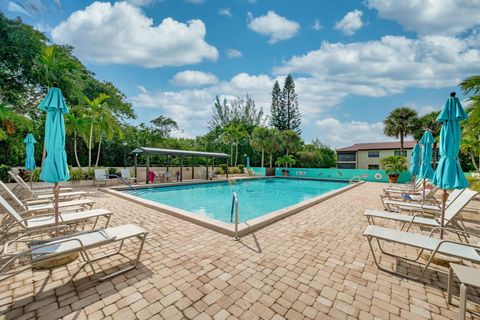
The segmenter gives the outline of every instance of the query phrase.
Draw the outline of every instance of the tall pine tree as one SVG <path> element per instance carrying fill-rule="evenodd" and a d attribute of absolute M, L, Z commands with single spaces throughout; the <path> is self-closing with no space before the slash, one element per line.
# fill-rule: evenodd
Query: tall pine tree
<path fill-rule="evenodd" d="M 280 130 L 285 130 L 286 128 L 285 118 L 282 111 L 281 106 L 282 93 L 279 84 L 276 80 L 272 90 L 272 99 L 270 112 L 271 114 L 270 122 L 271 126 L 276 128 Z"/>
<path fill-rule="evenodd" d="M 283 121 L 286 125 L 285 129 L 278 129 L 283 130 L 292 130 L 300 134 L 301 132 L 300 127 L 301 121 L 301 117 L 298 104 L 297 95 L 295 91 L 295 83 L 292 76 L 289 74 L 285 80 L 281 98 L 281 108 L 284 121 Z"/>

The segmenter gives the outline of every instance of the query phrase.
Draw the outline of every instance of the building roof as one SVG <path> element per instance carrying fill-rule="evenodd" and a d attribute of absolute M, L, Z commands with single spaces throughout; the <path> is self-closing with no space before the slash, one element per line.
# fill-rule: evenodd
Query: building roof
<path fill-rule="evenodd" d="M 347 147 L 336 149 L 337 152 L 358 151 L 363 150 L 381 150 L 400 149 L 400 142 L 398 141 L 393 141 L 391 142 L 386 142 L 364 143 L 360 143 Z M 404 149 L 413 149 L 416 143 L 416 141 L 404 141 Z"/>
<path fill-rule="evenodd" d="M 178 150 L 174 149 L 151 148 L 149 147 L 138 147 L 131 152 L 132 154 L 143 155 L 170 155 L 174 156 L 197 157 L 201 157 L 224 158 L 228 158 L 229 155 L 222 153 L 205 152 L 197 151 Z"/>

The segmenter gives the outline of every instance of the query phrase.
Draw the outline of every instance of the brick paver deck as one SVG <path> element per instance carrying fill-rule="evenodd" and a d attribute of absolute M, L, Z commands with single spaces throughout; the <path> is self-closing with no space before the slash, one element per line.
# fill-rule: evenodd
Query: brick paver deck
<path fill-rule="evenodd" d="M 97 201 L 95 207 L 103 207 L 115 211 L 111 225 L 134 223 L 144 226 L 149 232 L 140 265 L 137 269 L 116 277 L 110 281 L 98 282 L 93 279 L 88 268 L 80 271 L 72 283 L 69 278 L 78 270 L 78 261 L 49 271 L 26 271 L 10 279 L 0 282 L 0 312 L 6 319 L 53 319 L 63 317 L 69 319 L 260 319 L 452 319 L 457 317 L 458 307 L 446 304 L 446 273 L 430 272 L 424 282 L 407 280 L 379 271 L 372 261 L 368 245 L 362 234 L 367 224 L 362 212 L 367 208 L 382 208 L 378 196 L 384 184 L 367 183 L 245 237 L 240 242 L 196 225 L 101 192 L 92 195 Z M 466 306 L 469 311 L 480 311 L 478 305 L 470 303 Z M 396 264 L 393 258 L 384 258 L 381 262 Z M 478 300 L 478 296 L 469 296 L 469 300 Z M 101 265 L 108 268 L 111 261 Z M 406 251 L 399 246 L 395 250 Z"/>

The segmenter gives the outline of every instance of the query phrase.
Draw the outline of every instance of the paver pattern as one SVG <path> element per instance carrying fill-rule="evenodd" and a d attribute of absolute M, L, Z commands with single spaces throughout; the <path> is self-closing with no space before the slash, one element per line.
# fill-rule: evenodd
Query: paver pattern
<path fill-rule="evenodd" d="M 78 271 L 79 261 L 48 271 L 26 271 L 0 283 L 0 318 L 17 319 L 160 319 L 419 319 L 455 319 L 459 308 L 446 303 L 447 273 L 429 272 L 425 281 L 411 281 L 379 271 L 373 263 L 367 242 L 362 235 L 367 223 L 362 214 L 366 208 L 381 209 L 379 195 L 384 184 L 366 183 L 360 186 L 262 229 L 235 242 L 230 238 L 196 225 L 105 193 L 90 190 L 98 208 L 102 207 L 115 211 L 111 225 L 134 223 L 144 226 L 149 232 L 139 268 L 104 282 L 96 282 L 88 268 L 80 270 L 72 283 L 69 278 Z M 469 301 L 467 317 L 472 319 L 472 311 L 479 312 L 480 307 Z M 104 268 L 109 268 L 118 261 L 104 261 L 99 264 Z M 382 262 L 394 266 L 398 263 L 392 258 L 382 258 Z M 474 292 L 468 298 L 478 303 L 478 293 Z M 406 252 L 402 246 L 390 247 L 398 252 Z M 395 223 L 389 222 L 385 226 L 395 227 Z M 397 268 L 405 268 L 405 264 L 398 264 Z"/>

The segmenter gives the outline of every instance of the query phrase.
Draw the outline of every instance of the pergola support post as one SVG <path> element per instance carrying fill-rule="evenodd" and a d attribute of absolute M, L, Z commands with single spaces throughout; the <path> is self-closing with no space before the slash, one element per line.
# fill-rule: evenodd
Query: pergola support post
<path fill-rule="evenodd" d="M 192 177 L 191 177 L 193 181 L 194 177 L 194 157 L 190 158 L 192 159 L 192 166 L 191 164 L 192 170 Z"/>
<path fill-rule="evenodd" d="M 148 154 L 146 157 L 146 184 L 149 184 L 149 176 L 150 162 L 149 160 L 150 156 Z"/>
<path fill-rule="evenodd" d="M 229 176 L 228 171 L 229 171 L 228 158 L 227 160 L 227 165 L 226 178 L 228 179 Z"/>
<path fill-rule="evenodd" d="M 183 180 L 183 158 L 184 157 L 180 156 L 180 182 L 184 181 Z"/>
<path fill-rule="evenodd" d="M 136 181 L 137 183 L 138 181 L 138 154 L 134 154 L 134 174 Z"/>
<path fill-rule="evenodd" d="M 208 158 L 206 158 L 206 167 L 205 165 L 206 171 L 206 177 L 205 175 L 207 181 L 208 179 L 209 181 L 209 177 L 208 164 Z"/>
<path fill-rule="evenodd" d="M 167 173 L 169 170 L 169 165 L 170 155 L 167 155 L 167 159 L 166 170 Z"/>

